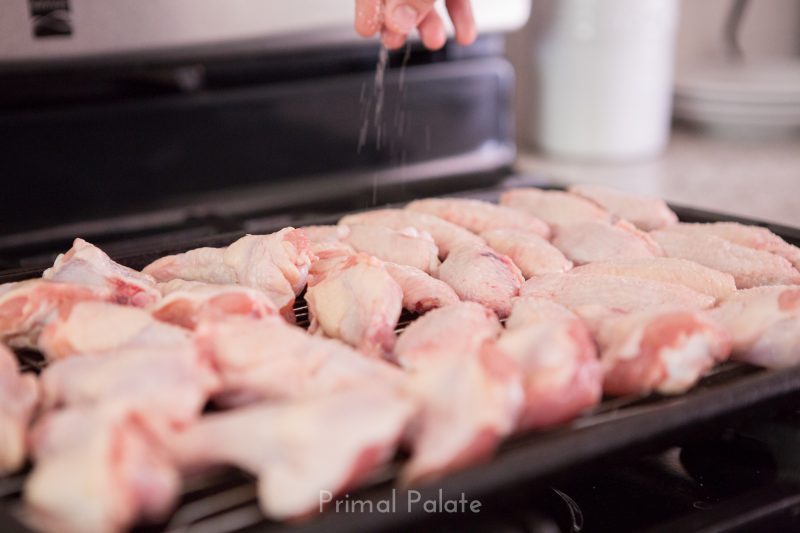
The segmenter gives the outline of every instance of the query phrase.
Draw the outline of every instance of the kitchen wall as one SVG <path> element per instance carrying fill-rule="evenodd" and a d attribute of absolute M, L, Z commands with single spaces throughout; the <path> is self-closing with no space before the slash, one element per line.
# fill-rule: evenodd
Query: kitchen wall
<path fill-rule="evenodd" d="M 739 38 L 747 56 L 757 58 L 778 55 L 800 54 L 800 0 L 750 0 Z M 682 12 L 676 55 L 677 69 L 681 71 L 701 62 L 718 57 L 724 52 L 723 29 L 727 14 L 734 0 L 680 0 Z M 533 0 L 532 16 L 526 27 L 510 36 L 508 44 L 508 55 L 518 72 L 517 127 L 520 145 L 523 150 L 532 148 L 535 144 L 532 134 L 532 125 L 536 119 L 534 115 L 535 90 L 536 82 L 533 70 L 532 52 L 536 37 L 540 34 L 554 3 L 562 0 Z"/>

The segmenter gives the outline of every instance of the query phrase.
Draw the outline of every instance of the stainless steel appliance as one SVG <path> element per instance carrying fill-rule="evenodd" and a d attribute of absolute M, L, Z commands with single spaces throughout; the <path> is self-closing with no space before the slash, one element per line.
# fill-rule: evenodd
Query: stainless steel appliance
<path fill-rule="evenodd" d="M 514 0 L 498 7 L 489 2 L 476 3 L 478 21 L 490 32 L 470 49 L 449 45 L 440 52 L 428 53 L 415 44 L 392 56 L 383 91 L 375 89 L 378 42 L 359 40 L 352 29 L 353 3 L 348 0 L 285 3 L 238 0 L 234 2 L 150 2 L 62 0 L 33 1 L 3 8 L 0 26 L 0 134 L 4 147 L 0 175 L 13 177 L 0 199 L 0 245 L 22 242 L 7 234 L 20 234 L 29 246 L 40 240 L 40 228 L 114 218 L 101 224 L 126 232 L 146 232 L 149 219 L 142 214 L 194 207 L 194 211 L 170 212 L 173 219 L 290 205 L 290 189 L 304 181 L 304 200 L 379 185 L 376 200 L 394 185 L 406 186 L 418 179 L 491 172 L 511 164 L 515 155 L 510 108 L 514 72 L 502 56 L 503 34 L 526 22 L 530 2 Z M 73 26 L 70 35 L 36 35 L 35 20 L 57 12 Z M 94 233 L 86 224 L 68 227 L 71 233 Z M 24 217 L 14 212 L 28 203 Z M 261 189 L 255 196 L 246 189 Z"/>
<path fill-rule="evenodd" d="M 0 68 L 18 68 L 59 65 L 70 67 L 83 62 L 162 60 L 166 58 L 191 58 L 199 55 L 217 55 L 274 49 L 280 50 L 349 44 L 359 40 L 353 30 L 354 0 L 294 0 L 287 2 L 256 0 L 151 0 L 144 2 L 133 0 L 27 0 L 18 2 L 5 2 L 0 8 Z M 483 33 L 507 32 L 523 26 L 529 15 L 530 0 L 473 0 L 479 30 Z"/>

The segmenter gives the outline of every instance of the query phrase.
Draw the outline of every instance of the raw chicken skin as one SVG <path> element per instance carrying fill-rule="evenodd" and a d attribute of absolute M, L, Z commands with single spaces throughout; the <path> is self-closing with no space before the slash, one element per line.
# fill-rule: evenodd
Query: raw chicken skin
<path fill-rule="evenodd" d="M 292 308 L 295 298 L 305 287 L 309 270 L 314 257 L 310 250 L 308 241 L 303 231 L 289 227 L 273 234 L 260 236 L 247 235 L 224 249 L 203 248 L 159 259 L 143 270 L 162 282 L 178 279 L 219 284 L 237 284 L 263 291 L 281 311 L 287 319 L 293 320 Z"/>
<path fill-rule="evenodd" d="M 428 361 L 451 355 L 459 356 L 475 352 L 488 341 L 494 341 L 501 333 L 502 327 L 495 313 L 480 304 L 469 302 L 460 302 L 441 309 L 434 310 L 412 322 L 400 335 L 396 344 L 394 353 L 399 364 L 406 369 L 412 370 Z"/>
<path fill-rule="evenodd" d="M 343 227 L 332 225 L 327 226 L 306 226 L 301 228 L 306 236 L 309 243 L 309 249 L 312 255 L 312 265 L 320 259 L 325 259 L 337 256 L 346 256 L 355 255 L 356 251 L 352 246 L 340 240 L 341 236 L 348 232 Z"/>
<path fill-rule="evenodd" d="M 88 353 L 101 354 L 127 348 L 181 348 L 190 344 L 189 332 L 181 328 L 158 321 L 145 311 L 137 308 L 98 302 L 83 302 L 77 304 L 46 326 L 39 337 L 38 346 L 42 353 L 51 361 Z"/>
<path fill-rule="evenodd" d="M 421 407 L 409 431 L 408 439 L 412 452 L 412 458 L 403 470 L 402 480 L 407 483 L 426 481 L 446 473 L 488 458 L 501 440 L 513 430 L 522 404 L 523 396 L 520 375 L 513 361 L 495 346 L 494 340 L 502 329 L 496 315 L 476 303 L 464 302 L 430 312 L 413 323 L 404 331 L 397 343 L 396 355 L 411 374 L 411 389 Z"/>
<path fill-rule="evenodd" d="M 507 326 L 498 343 L 498 348 L 511 358 L 516 361 L 520 369 L 525 397 L 524 404 L 516 427 L 521 430 L 549 427 L 570 420 L 600 401 L 602 393 L 602 372 L 593 340 L 587 328 L 579 318 L 563 306 L 544 299 L 519 298 L 515 300 Z"/>
<path fill-rule="evenodd" d="M 308 285 L 315 285 L 324 279 L 328 273 L 339 270 L 346 261 L 357 253 L 352 247 L 337 240 L 338 241 L 321 241 L 316 243 L 312 241 L 311 248 L 314 258 L 309 269 Z"/>
<path fill-rule="evenodd" d="M 341 239 L 358 251 L 372 255 L 384 261 L 415 267 L 429 274 L 435 274 L 438 270 L 440 263 L 438 258 L 439 250 L 432 237 L 429 233 L 410 227 L 398 231 L 387 227 L 361 224 L 345 225 L 338 225 L 340 233 L 344 235 Z"/>
<path fill-rule="evenodd" d="M 236 272 L 238 284 L 259 289 L 267 294 L 284 314 L 293 317 L 292 307 L 296 296 L 305 288 L 309 269 L 313 258 L 310 253 L 308 242 L 302 230 L 286 228 L 278 232 L 265 236 L 248 235 L 229 246 L 225 253 L 225 263 L 231 266 Z"/>
<path fill-rule="evenodd" d="M 439 256 L 443 259 L 455 248 L 468 244 L 476 245 L 485 244 L 482 238 L 462 227 L 432 215 L 399 209 L 382 209 L 345 216 L 340 220 L 338 224 L 349 225 L 362 224 L 384 226 L 400 231 L 412 228 L 420 232 L 425 232 L 431 235 L 439 250 Z"/>
<path fill-rule="evenodd" d="M 612 224 L 601 222 L 588 222 L 570 225 L 559 229 L 553 241 L 554 245 L 576 264 L 580 265 L 593 262 L 617 259 L 634 259 L 658 257 L 664 255 L 659 245 L 652 240 L 649 235 L 639 230 L 627 221 L 620 220 Z"/>
<path fill-rule="evenodd" d="M 738 289 L 742 289 L 765 285 L 800 284 L 800 273 L 784 258 L 766 251 L 747 248 L 715 236 L 698 234 L 688 235 L 670 231 L 656 231 L 651 234 L 664 250 L 667 256 L 690 260 L 711 268 L 733 275 Z"/>
<path fill-rule="evenodd" d="M 229 285 L 217 285 L 176 279 L 159 285 L 163 298 L 149 310 L 157 320 L 193 330 L 200 322 L 221 319 L 228 316 L 240 316 L 258 318 L 278 315 L 279 311 L 270 298 L 260 291 L 243 286 Z"/>
<path fill-rule="evenodd" d="M 18 470 L 23 466 L 27 452 L 27 437 L 28 427 L 36 408 L 39 396 L 39 389 L 36 377 L 28 373 L 22 374 L 15 355 L 0 343 L 0 476 L 12 473 Z"/>
<path fill-rule="evenodd" d="M 561 191 L 549 191 L 533 188 L 509 190 L 501 196 L 500 203 L 505 206 L 533 215 L 544 221 L 557 231 L 570 225 L 588 222 L 610 222 L 610 215 L 594 203 L 574 195 Z"/>
<path fill-rule="evenodd" d="M 525 284 L 521 292 L 523 296 L 550 298 L 572 309 L 586 324 L 594 335 L 600 349 L 604 378 L 604 391 L 610 395 L 642 394 L 654 391 L 666 394 L 683 392 L 690 387 L 716 362 L 726 357 L 730 351 L 730 341 L 727 332 L 714 321 L 699 312 L 712 306 L 716 300 L 711 296 L 700 293 L 680 285 L 647 279 L 596 274 L 569 274 L 536 277 Z"/>
<path fill-rule="evenodd" d="M 300 228 L 304 233 L 311 247 L 322 244 L 343 242 L 343 238 L 348 234 L 348 230 L 335 225 L 316 225 L 314 226 L 304 226 Z"/>
<path fill-rule="evenodd" d="M 713 297 L 718 300 L 731 295 L 736 291 L 736 286 L 733 276 L 704 266 L 688 260 L 672 258 L 647 258 L 649 259 L 615 260 L 592 263 L 575 268 L 571 273 L 575 275 L 584 274 L 596 274 L 638 278 L 678 284 Z"/>
<path fill-rule="evenodd" d="M 396 327 L 402 310 L 403 294 L 401 288 L 389 274 L 380 260 L 365 254 L 359 254 L 350 258 L 338 269 L 327 274 L 324 279 L 310 286 L 305 295 L 311 318 L 310 332 L 320 332 L 330 337 L 337 338 L 357 348 L 365 354 L 379 357 L 391 351 L 394 345 Z"/>
<path fill-rule="evenodd" d="M 776 323 L 767 328 L 762 335 L 750 348 L 747 353 L 736 357 L 736 359 L 767 368 L 774 369 L 788 368 L 797 365 L 800 361 L 797 351 L 800 344 L 800 317 L 796 316 Z"/>
<path fill-rule="evenodd" d="M 535 297 L 551 299 L 573 310 L 593 329 L 598 320 L 603 320 L 611 316 L 658 307 L 671 307 L 696 310 L 708 308 L 714 305 L 715 299 L 711 296 L 694 291 L 684 286 L 647 279 L 596 274 L 568 274 L 552 274 L 533 278 L 525 283 L 519 294 L 524 297 Z"/>
<path fill-rule="evenodd" d="M 75 303 L 86 301 L 105 301 L 112 298 L 111 293 L 105 288 L 53 282 L 39 279 L 25 281 L 0 285 L 0 341 L 16 347 L 32 348 L 36 346 L 41 330 L 45 325 L 60 315 L 66 315 Z"/>
<path fill-rule="evenodd" d="M 403 295 L 403 308 L 415 313 L 423 313 L 435 308 L 442 307 L 459 301 L 458 297 L 449 285 L 433 277 L 426 272 L 408 264 L 415 262 L 406 260 L 401 263 L 396 263 L 386 260 L 384 266 L 389 274 L 401 288 Z M 338 226 L 315 226 L 303 228 L 307 235 L 318 258 L 312 265 L 309 284 L 316 285 L 329 273 L 340 269 L 347 260 L 356 253 L 350 245 L 338 240 L 352 234 L 352 228 L 357 228 L 366 235 L 378 235 L 386 231 L 401 234 L 397 231 L 379 226 L 357 225 L 340 225 Z M 432 258 L 436 263 L 429 263 L 429 271 L 438 272 L 439 264 L 435 252 Z M 414 240 L 428 240 L 429 234 L 416 232 L 412 227 L 404 231 L 426 236 Z M 338 243 L 347 248 L 340 248 L 333 243 Z M 431 238 L 430 243 L 437 249 Z M 372 233 L 373 229 L 378 231 Z"/>
<path fill-rule="evenodd" d="M 498 252 L 507 255 L 521 271 L 524 277 L 528 279 L 537 275 L 570 271 L 574 265 L 563 253 L 546 240 L 536 235 L 524 231 L 512 229 L 500 229 L 481 233 L 481 237 L 485 239 L 489 246 Z"/>
<path fill-rule="evenodd" d="M 111 355 L 80 355 L 56 362 L 47 367 L 41 375 L 42 403 L 46 409 L 67 406 L 115 405 L 138 416 L 142 423 L 155 432 L 163 431 L 171 427 L 183 427 L 199 417 L 209 397 L 219 389 L 219 380 L 207 360 L 202 359 L 190 344 L 181 348 L 159 349 L 151 348 L 125 349 Z"/>
<path fill-rule="evenodd" d="M 723 301 L 711 314 L 726 327 L 733 339 L 733 358 L 753 364 L 770 368 L 785 368 L 800 363 L 799 335 L 800 331 L 800 287 L 792 286 L 771 286 L 742 290 Z"/>
<path fill-rule="evenodd" d="M 407 205 L 407 210 L 433 215 L 463 227 L 477 234 L 498 229 L 514 229 L 537 235 L 545 239 L 550 238 L 550 228 L 545 222 L 527 213 L 507 207 L 473 199 L 441 199 L 433 198 L 413 201 Z"/>
<path fill-rule="evenodd" d="M 222 381 L 222 395 L 218 400 L 226 406 L 247 404 L 256 401 L 285 401 L 329 394 L 370 384 L 380 384 L 385 389 L 402 387 L 405 376 L 403 372 L 388 363 L 366 357 L 339 341 L 310 335 L 305 330 L 276 319 L 258 321 L 239 318 L 201 324 L 198 328 L 196 342 L 204 356 L 212 361 Z"/>
<path fill-rule="evenodd" d="M 596 337 L 601 353 L 601 359 L 604 375 L 604 391 L 611 395 L 644 394 L 654 391 L 663 394 L 680 394 L 689 389 L 715 364 L 726 359 L 731 352 L 731 341 L 728 332 L 719 324 L 704 313 L 695 311 L 654 309 L 610 319 L 600 327 Z"/>
<path fill-rule="evenodd" d="M 800 248 L 788 243 L 768 229 L 757 226 L 746 225 L 734 222 L 717 222 L 715 223 L 682 223 L 666 228 L 670 231 L 690 235 L 710 235 L 718 237 L 733 243 L 753 249 L 767 251 L 785 258 L 797 269 L 800 269 Z"/>
<path fill-rule="evenodd" d="M 319 510 L 321 493 L 326 490 L 335 495 L 353 487 L 390 459 L 414 409 L 414 404 L 408 399 L 378 387 L 364 387 L 319 397 L 275 405 L 259 405 L 207 416 L 194 426 L 174 437 L 172 445 L 175 458 L 188 468 L 222 463 L 235 465 L 258 477 L 258 493 L 261 510 L 270 518 L 281 520 L 307 516 Z"/>
<path fill-rule="evenodd" d="M 440 263 L 438 257 L 438 248 L 429 234 L 410 227 L 400 231 L 381 226 L 361 224 L 341 224 L 337 226 L 314 226 L 302 228 L 309 237 L 310 242 L 328 243 L 337 240 L 351 247 L 355 250 L 378 258 L 383 261 L 412 266 L 433 275 L 438 269 Z"/>
<path fill-rule="evenodd" d="M 109 533 L 125 531 L 141 520 L 156 522 L 165 519 L 176 501 L 180 482 L 178 472 L 155 439 L 140 424 L 135 416 L 115 405 L 99 407 L 78 407 L 52 412 L 38 422 L 31 433 L 36 465 L 25 483 L 24 498 L 33 524 L 37 529 L 54 533 Z"/>
<path fill-rule="evenodd" d="M 434 278 L 422 271 L 410 266 L 388 263 L 383 264 L 387 271 L 398 284 L 403 292 L 403 307 L 411 312 L 422 314 L 433 309 L 444 307 L 459 302 L 459 297 L 451 287 L 439 279 Z"/>
<path fill-rule="evenodd" d="M 525 280 L 517 266 L 507 256 L 499 254 L 487 246 L 463 246 L 452 251 L 440 268 L 439 278 L 453 288 L 461 300 L 477 302 L 493 310 L 502 318 L 507 317 L 511 310 L 511 299 L 518 295 L 520 287 Z"/>
<path fill-rule="evenodd" d="M 506 319 L 504 333 L 528 328 L 532 325 L 536 325 L 544 323 L 564 323 L 573 321 L 578 318 L 576 314 L 568 308 L 551 300 L 543 298 L 531 297 L 519 297 L 514 299 L 511 315 Z"/>
<path fill-rule="evenodd" d="M 642 196 L 631 194 L 605 187 L 593 185 L 576 185 L 569 188 L 569 192 L 587 199 L 596 203 L 614 215 L 626 220 L 645 231 L 660 229 L 676 224 L 679 219 L 663 200 L 656 198 Z"/>
<path fill-rule="evenodd" d="M 180 254 L 163 257 L 148 265 L 143 271 L 153 276 L 157 281 L 164 282 L 179 279 L 190 281 L 199 281 L 214 284 L 226 285 L 239 283 L 234 268 L 225 262 L 225 256 L 226 248 L 213 248 L 205 247 L 191 250 Z"/>
<path fill-rule="evenodd" d="M 448 356 L 428 362 L 416 370 L 411 381 L 413 393 L 421 405 L 421 410 L 414 421 L 408 435 L 412 456 L 402 471 L 401 482 L 411 484 L 430 481 L 450 472 L 488 459 L 502 439 L 513 431 L 523 402 L 523 394 L 518 367 L 493 342 L 483 344 L 476 352 Z"/>
<path fill-rule="evenodd" d="M 112 295 L 112 301 L 119 304 L 146 307 L 153 304 L 161 297 L 155 286 L 155 281 L 152 277 L 116 263 L 97 247 L 81 239 L 75 239 L 72 248 L 67 252 L 58 256 L 53 266 L 43 273 L 43 279 L 58 282 L 76 284 L 108 289 Z"/>

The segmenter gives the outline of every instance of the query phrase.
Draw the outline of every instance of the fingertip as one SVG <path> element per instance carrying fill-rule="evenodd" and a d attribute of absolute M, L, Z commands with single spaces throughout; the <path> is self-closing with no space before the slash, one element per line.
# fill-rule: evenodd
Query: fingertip
<path fill-rule="evenodd" d="M 442 49 L 446 43 L 446 36 L 441 37 L 437 36 L 435 37 L 423 38 L 422 41 L 424 45 L 428 50 L 433 51 L 437 51 Z"/>
<path fill-rule="evenodd" d="M 477 39 L 477 31 L 475 19 L 470 0 L 447 0 L 446 4 L 455 29 L 455 38 L 458 43 L 462 45 L 470 45 Z"/>
<path fill-rule="evenodd" d="M 407 36 L 387 29 L 382 32 L 382 43 L 387 49 L 394 50 L 401 48 L 406 42 Z"/>
<path fill-rule="evenodd" d="M 472 25 L 465 28 L 457 29 L 456 32 L 456 41 L 461 45 L 467 46 L 473 44 L 477 38 L 477 32 L 475 27 L 476 26 Z"/>
<path fill-rule="evenodd" d="M 434 7 L 436 0 L 384 0 L 384 26 L 388 29 L 396 33 L 407 35 L 422 22 Z"/>
<path fill-rule="evenodd" d="M 382 24 L 381 19 L 381 0 L 356 0 L 355 31 L 363 37 L 373 37 L 380 29 Z"/>
<path fill-rule="evenodd" d="M 447 32 L 443 22 L 439 15 L 435 11 L 431 11 L 425 19 L 419 24 L 419 34 L 424 46 L 430 50 L 439 50 L 446 44 L 447 38 Z"/>

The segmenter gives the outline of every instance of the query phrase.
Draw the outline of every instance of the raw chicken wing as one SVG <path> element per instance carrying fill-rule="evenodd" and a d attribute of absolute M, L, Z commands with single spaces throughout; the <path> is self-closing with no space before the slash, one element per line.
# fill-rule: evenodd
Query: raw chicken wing
<path fill-rule="evenodd" d="M 753 364 L 770 368 L 783 368 L 800 363 L 800 287 L 790 286 L 770 286 L 750 289 L 740 291 L 722 302 L 712 313 L 729 331 L 733 339 L 733 358 Z"/>
<path fill-rule="evenodd" d="M 193 330 L 199 322 L 219 319 L 229 316 L 241 316 L 259 318 L 278 315 L 279 311 L 271 299 L 262 292 L 248 287 L 232 285 L 217 285 L 176 279 L 158 285 L 164 297 L 154 306 L 149 309 L 153 316 L 158 320 Z"/>
<path fill-rule="evenodd" d="M 333 238 L 351 247 L 355 250 L 374 256 L 381 260 L 415 267 L 429 274 L 435 273 L 439 268 L 438 248 L 430 235 L 410 227 L 400 231 L 382 226 L 359 224 L 346 225 L 342 224 L 336 226 L 313 226 L 303 228 L 312 243 L 316 240 L 321 243 L 329 243 Z"/>
<path fill-rule="evenodd" d="M 360 225 L 340 225 L 341 230 L 346 234 L 343 240 L 357 250 L 374 256 L 384 261 L 415 267 L 429 274 L 435 274 L 439 269 L 438 248 L 429 233 L 419 231 L 411 227 L 399 231 L 380 226 Z"/>
<path fill-rule="evenodd" d="M 336 225 L 317 225 L 313 226 L 304 226 L 300 228 L 305 235 L 310 247 L 323 244 L 342 242 L 342 238 L 347 234 L 346 230 L 341 229 Z"/>
<path fill-rule="evenodd" d="M 610 222 L 610 215 L 594 203 L 574 195 L 561 191 L 549 191 L 533 188 L 509 190 L 501 196 L 500 204 L 533 215 L 549 224 L 557 231 L 570 225 L 587 222 Z"/>
<path fill-rule="evenodd" d="M 452 287 L 461 300 L 477 302 L 493 310 L 502 318 L 507 317 L 511 310 L 511 299 L 517 295 L 524 279 L 518 267 L 507 256 L 499 254 L 489 247 L 483 246 L 463 246 L 452 251 L 440 268 L 439 278 Z"/>
<path fill-rule="evenodd" d="M 421 313 L 459 301 L 458 297 L 450 286 L 416 267 L 408 265 L 414 261 L 406 260 L 401 263 L 384 262 L 384 266 L 393 279 L 399 284 L 403 294 L 403 308 L 415 313 Z M 338 240 L 339 235 L 346 234 L 349 228 L 372 228 L 380 232 L 387 231 L 399 234 L 397 231 L 379 226 L 357 225 L 350 226 L 342 225 L 338 226 L 318 226 L 304 228 L 311 242 L 311 246 L 317 258 L 312 264 L 309 277 L 309 285 L 315 285 L 324 279 L 328 273 L 338 271 L 346 261 L 357 253 L 351 246 Z M 435 253 L 433 257 L 436 261 L 433 271 L 438 272 L 439 264 Z M 412 227 L 406 231 L 417 232 Z M 434 267 L 431 262 L 429 270 Z"/>
<path fill-rule="evenodd" d="M 321 494 L 326 490 L 335 495 L 355 486 L 391 458 L 414 409 L 412 401 L 379 387 L 365 387 L 329 395 L 277 405 L 259 405 L 207 416 L 194 426 L 176 435 L 172 444 L 175 458 L 188 468 L 223 463 L 237 466 L 258 477 L 258 493 L 261 509 L 269 517 L 278 520 L 303 517 L 319 510 Z"/>
<path fill-rule="evenodd" d="M 483 201 L 471 199 L 441 199 L 434 198 L 414 201 L 407 205 L 407 210 L 434 215 L 465 228 L 477 234 L 497 229 L 514 229 L 540 236 L 546 239 L 550 237 L 550 228 L 546 223 L 534 216 L 521 211 Z"/>
<path fill-rule="evenodd" d="M 349 232 L 349 226 L 329 225 L 325 226 L 306 226 L 301 228 L 308 239 L 310 252 L 313 254 L 311 270 L 311 274 L 319 274 L 329 270 L 345 259 L 357 253 L 356 249 L 340 239 Z M 319 266 L 320 262 L 324 265 Z"/>
<path fill-rule="evenodd" d="M 310 332 L 320 331 L 329 337 L 337 338 L 357 348 L 366 354 L 380 356 L 391 351 L 395 340 L 395 330 L 402 310 L 403 294 L 400 287 L 389 274 L 379 260 L 365 254 L 359 254 L 348 259 L 339 269 L 329 273 L 324 279 L 309 287 L 305 295 L 311 318 Z"/>
<path fill-rule="evenodd" d="M 514 362 L 492 342 L 487 342 L 475 351 L 447 356 L 423 364 L 415 371 L 411 381 L 412 391 L 420 403 L 421 410 L 411 427 L 408 438 L 413 455 L 401 474 L 403 482 L 410 483 L 428 481 L 455 470 L 488 459 L 502 439 L 513 431 L 523 402 L 523 394 L 519 370 Z"/>
<path fill-rule="evenodd" d="M 112 298 L 111 293 L 105 288 L 53 282 L 39 279 L 25 281 L 0 285 L 0 341 L 16 347 L 35 347 L 42 328 L 58 316 L 68 314 L 72 306 L 79 302 L 88 301 L 106 301 Z"/>
<path fill-rule="evenodd" d="M 382 209 L 344 216 L 339 223 L 345 225 L 367 224 L 388 227 L 398 231 L 402 231 L 408 228 L 413 228 L 420 232 L 425 232 L 431 235 L 439 250 L 439 256 L 443 259 L 454 249 L 462 245 L 471 244 L 475 245 L 484 244 L 484 240 L 464 228 L 435 216 L 424 213 L 420 213 L 408 210 L 394 209 Z"/>
<path fill-rule="evenodd" d="M 642 230 L 649 231 L 667 227 L 678 222 L 678 218 L 662 199 L 642 196 L 631 194 L 605 187 L 592 185 L 577 185 L 569 188 L 569 192 L 595 202 L 614 215 L 629 221 Z"/>
<path fill-rule="evenodd" d="M 397 354 L 401 361 L 411 372 L 411 389 L 421 406 L 408 435 L 412 457 L 402 473 L 403 481 L 412 483 L 431 479 L 451 471 L 485 459 L 492 453 L 501 439 L 513 431 L 522 403 L 523 396 L 520 375 L 514 362 L 496 347 L 494 340 L 501 328 L 496 315 L 477 304 L 465 302 L 430 312 L 408 327 L 398 340 Z"/>
<path fill-rule="evenodd" d="M 265 292 L 281 310 L 290 314 L 295 296 L 305 288 L 309 269 L 313 258 L 309 252 L 308 242 L 302 230 L 286 228 L 278 232 L 265 236 L 248 235 L 229 246 L 225 253 L 225 263 L 235 270 L 238 284 L 259 289 Z"/>
<path fill-rule="evenodd" d="M 213 248 L 205 247 L 195 249 L 179 254 L 160 258 L 146 267 L 143 271 L 153 276 L 157 281 L 164 282 L 178 279 L 224 285 L 237 284 L 238 280 L 234 268 L 225 262 L 225 256 L 226 248 Z"/>
<path fill-rule="evenodd" d="M 431 310 L 460 302 L 459 297 L 451 287 L 442 281 L 431 276 L 420 270 L 410 266 L 390 263 L 384 263 L 386 270 L 399 285 L 403 294 L 403 307 L 411 312 L 421 314 Z"/>
<path fill-rule="evenodd" d="M 690 235 L 712 235 L 742 246 L 754 249 L 767 251 L 785 258 L 797 269 L 800 269 L 800 248 L 788 243 L 768 229 L 757 226 L 746 225 L 734 222 L 718 222 L 714 223 L 682 223 L 666 228 L 670 231 Z"/>
<path fill-rule="evenodd" d="M 690 388 L 715 364 L 727 358 L 731 349 L 730 336 L 724 328 L 705 313 L 687 310 L 653 309 L 610 319 L 602 324 L 596 336 L 601 353 L 601 360 L 604 376 L 604 391 L 610 395 L 643 394 L 655 391 L 664 394 L 680 394 Z"/>
<path fill-rule="evenodd" d="M 63 314 L 44 328 L 39 338 L 38 347 L 49 360 L 63 359 L 78 354 L 101 354 L 127 348 L 180 348 L 190 344 L 189 333 L 184 329 L 161 322 L 145 311 L 137 308 L 99 302 L 83 302 L 73 306 L 69 312 Z"/>
<path fill-rule="evenodd" d="M 481 234 L 491 248 L 502 254 L 507 255 L 521 271 L 524 277 L 528 279 L 536 275 L 569 271 L 573 265 L 571 261 L 565 257 L 563 253 L 546 240 L 536 235 L 524 231 L 512 229 L 500 229 L 485 232 Z"/>
<path fill-rule="evenodd" d="M 145 268 L 145 272 L 151 274 L 160 282 L 176 279 L 221 284 L 237 284 L 264 291 L 287 318 L 293 319 L 292 308 L 295 298 L 305 287 L 310 266 L 313 258 L 305 235 L 301 229 L 285 228 L 278 232 L 265 236 L 247 235 L 224 249 L 204 248 L 160 259 Z"/>
<path fill-rule="evenodd" d="M 712 235 L 703 235 L 699 234 L 687 235 L 670 231 L 656 231 L 651 234 L 664 250 L 667 256 L 686 259 L 732 275 L 740 289 L 766 285 L 800 284 L 800 272 L 794 268 L 790 262 L 784 258 L 765 251 L 745 247 Z"/>
<path fill-rule="evenodd" d="M 128 530 L 135 522 L 164 520 L 176 501 L 180 482 L 178 472 L 157 441 L 139 422 L 136 416 L 117 406 L 89 407 L 82 406 L 51 412 L 34 427 L 31 440 L 36 462 L 33 470 L 25 483 L 24 498 L 36 529 L 54 533 L 110 533 Z"/>
<path fill-rule="evenodd" d="M 27 373 L 21 375 L 16 356 L 0 343 L 0 476 L 15 472 L 22 467 L 27 453 L 27 438 L 28 426 L 34 413 L 39 395 L 39 389 L 35 376 Z"/>
<path fill-rule="evenodd" d="M 736 291 L 735 281 L 731 275 L 704 266 L 694 262 L 682 259 L 656 258 L 624 260 L 613 260 L 588 264 L 575 268 L 571 273 L 575 275 L 584 274 L 596 274 L 638 278 L 678 284 L 719 299 L 725 298 Z"/>
<path fill-rule="evenodd" d="M 639 230 L 627 221 L 620 220 L 612 224 L 601 222 L 588 222 L 570 225 L 559 229 L 553 241 L 553 245 L 559 249 L 576 264 L 584 264 L 599 261 L 606 261 L 614 259 L 635 259 L 662 256 L 663 252 L 657 244 L 645 233 Z"/>
<path fill-rule="evenodd" d="M 155 285 L 155 281 L 152 277 L 116 263 L 97 247 L 81 239 L 75 239 L 73 246 L 69 251 L 58 256 L 53 266 L 43 273 L 43 278 L 52 281 L 90 286 L 109 290 L 115 303 L 140 307 L 146 307 L 154 303 L 161 297 Z"/>
<path fill-rule="evenodd" d="M 547 427 L 570 420 L 586 409 L 598 403 L 602 392 L 602 374 L 593 339 L 583 322 L 569 310 L 554 302 L 542 299 L 518 298 L 515 302 L 505 330 L 498 343 L 498 348 L 518 363 L 520 369 L 525 396 L 524 405 L 516 427 L 522 430 Z"/>
<path fill-rule="evenodd" d="M 308 281 L 308 285 L 313 285 L 324 279 L 327 274 L 337 270 L 351 257 L 357 253 L 351 246 L 340 241 L 321 241 L 317 242 L 311 241 L 310 246 L 311 251 L 314 255 L 309 271 Z"/>
<path fill-rule="evenodd" d="M 603 320 L 611 316 L 665 306 L 686 309 L 703 309 L 711 307 L 715 302 L 714 298 L 680 285 L 647 279 L 596 274 L 575 274 L 574 273 L 545 275 L 528 280 L 521 289 L 521 296 L 526 296 L 551 299 L 573 310 L 593 329 L 598 320 Z"/>
<path fill-rule="evenodd" d="M 121 350 L 111 356 L 103 355 L 80 355 L 58 361 L 47 367 L 41 375 L 42 403 L 45 408 L 84 405 L 115 405 L 137 415 L 152 431 L 161 431 L 170 427 L 182 427 L 196 419 L 200 414 L 208 399 L 219 387 L 219 380 L 208 362 L 200 357 L 192 345 L 188 345 L 181 348 L 161 349 L 151 348 L 136 348 Z"/>
<path fill-rule="evenodd" d="M 400 370 L 386 362 L 365 357 L 338 340 L 309 335 L 305 330 L 276 319 L 258 321 L 239 318 L 201 324 L 197 331 L 197 343 L 202 353 L 212 361 L 222 381 L 222 395 L 218 400 L 226 406 L 246 404 L 262 400 L 282 401 L 323 395 L 371 384 L 380 384 L 385 389 L 401 387 L 405 376 Z"/>
<path fill-rule="evenodd" d="M 521 290 L 521 295 L 549 298 L 569 307 L 583 319 L 594 334 L 600 347 L 605 391 L 610 394 L 641 394 L 653 391 L 669 394 L 682 392 L 689 388 L 715 363 L 725 358 L 731 350 L 729 336 L 721 326 L 698 311 L 713 306 L 715 298 L 675 283 L 661 281 L 652 277 L 617 276 L 608 274 L 580 273 L 576 270 L 567 274 L 542 276 L 528 281 Z"/>
<path fill-rule="evenodd" d="M 450 355 L 458 356 L 475 352 L 488 341 L 494 341 L 501 333 L 502 327 L 495 313 L 483 306 L 473 302 L 460 302 L 428 313 L 412 322 L 399 337 L 395 347 L 395 355 L 400 365 L 407 369 L 413 369 L 429 360 L 433 360 Z"/>

